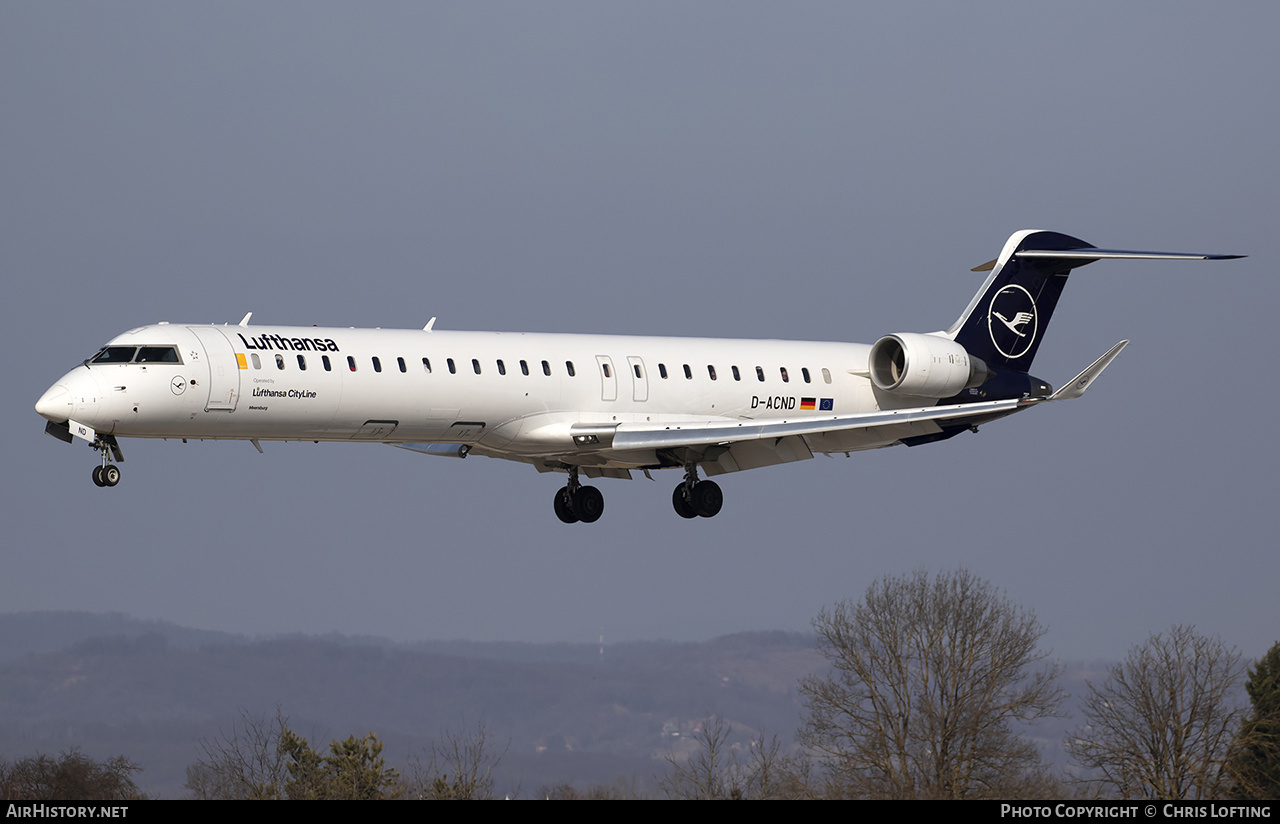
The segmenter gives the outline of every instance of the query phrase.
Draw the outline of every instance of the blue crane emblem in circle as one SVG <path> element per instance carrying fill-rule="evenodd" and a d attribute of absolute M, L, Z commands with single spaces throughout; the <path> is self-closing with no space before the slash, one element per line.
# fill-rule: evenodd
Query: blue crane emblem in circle
<path fill-rule="evenodd" d="M 990 337 L 997 351 L 1010 360 L 1015 360 L 1025 354 L 1035 342 L 1038 331 L 1038 315 L 1034 299 L 1024 287 L 1016 284 L 1009 284 L 998 291 L 991 300 L 988 313 L 988 324 Z"/>

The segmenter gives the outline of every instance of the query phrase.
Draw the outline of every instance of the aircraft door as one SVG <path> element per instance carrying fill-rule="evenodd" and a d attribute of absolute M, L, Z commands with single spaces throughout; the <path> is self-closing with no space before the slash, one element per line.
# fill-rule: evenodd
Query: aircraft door
<path fill-rule="evenodd" d="M 205 411 L 235 411 L 240 391 L 240 371 L 243 367 L 226 336 L 215 326 L 189 326 L 188 329 L 200 340 L 205 352 L 205 365 L 208 369 L 206 381 L 208 392 L 208 397 L 205 407 Z"/>
<path fill-rule="evenodd" d="M 608 402 L 617 401 L 617 376 L 610 357 L 597 354 L 596 358 L 601 378 L 602 400 Z"/>
<path fill-rule="evenodd" d="M 648 392 L 647 379 L 647 373 L 642 359 L 637 356 L 630 356 L 627 358 L 630 369 L 633 385 L 633 400 L 637 402 L 642 402 L 647 401 Z"/>

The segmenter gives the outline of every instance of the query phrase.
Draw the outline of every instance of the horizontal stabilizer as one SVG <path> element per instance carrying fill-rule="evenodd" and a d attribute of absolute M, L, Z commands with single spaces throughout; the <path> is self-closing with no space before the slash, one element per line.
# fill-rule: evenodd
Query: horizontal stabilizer
<path fill-rule="evenodd" d="M 1063 250 L 1046 250 L 1030 249 L 1017 251 L 1014 256 L 1021 258 L 1043 258 L 1077 260 L 1123 259 L 1181 260 L 1215 260 L 1238 259 L 1246 256 L 1240 255 L 1140 251 L 1082 248 Z"/>
<path fill-rule="evenodd" d="M 1060 388 L 1047 399 L 1051 401 L 1077 398 L 1083 395 L 1088 387 L 1110 364 L 1128 344 L 1129 340 L 1123 340 L 1114 346 L 1106 353 L 1069 382 Z"/>

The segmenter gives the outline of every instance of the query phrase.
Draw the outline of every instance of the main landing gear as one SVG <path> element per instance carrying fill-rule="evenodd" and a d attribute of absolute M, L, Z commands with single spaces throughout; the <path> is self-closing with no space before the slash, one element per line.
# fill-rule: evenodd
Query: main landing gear
<path fill-rule="evenodd" d="M 698 517 L 712 518 L 720 511 L 723 504 L 723 495 L 719 485 L 709 480 L 698 481 L 696 464 L 688 464 L 686 468 L 686 478 L 674 489 L 672 498 L 673 506 L 677 514 L 686 519 Z"/>
<path fill-rule="evenodd" d="M 114 487 L 119 483 L 121 476 L 121 470 L 112 462 L 113 456 L 115 461 L 123 461 L 123 455 L 121 450 L 113 435 L 95 439 L 90 445 L 101 453 L 101 465 L 93 469 L 92 476 L 94 484 L 99 487 Z"/>
<path fill-rule="evenodd" d="M 604 497 L 596 487 L 580 485 L 577 467 L 569 467 L 567 484 L 556 491 L 553 502 L 556 516 L 564 523 L 592 523 L 600 518 L 604 509 Z M 723 494 L 719 486 L 711 480 L 698 480 L 696 464 L 686 465 L 685 478 L 673 491 L 672 502 L 675 510 L 682 518 L 691 519 L 698 517 L 710 518 L 719 513 L 723 504 Z"/>
<path fill-rule="evenodd" d="M 572 467 L 568 470 L 569 480 L 565 487 L 557 490 L 554 500 L 554 508 L 557 516 L 563 523 L 573 523 L 577 522 L 592 523 L 600 518 L 604 509 L 604 499 L 602 494 L 596 487 L 579 485 L 578 476 L 578 468 Z"/>

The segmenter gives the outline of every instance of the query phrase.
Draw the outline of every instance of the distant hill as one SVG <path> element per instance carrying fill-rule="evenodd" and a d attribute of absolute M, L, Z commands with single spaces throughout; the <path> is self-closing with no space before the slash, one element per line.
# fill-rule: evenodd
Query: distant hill
<path fill-rule="evenodd" d="M 500 787 L 531 793 L 545 785 L 607 783 L 621 777 L 643 792 L 666 766 L 662 756 L 676 750 L 703 719 L 717 713 L 734 727 L 735 739 L 747 740 L 762 728 L 789 743 L 801 717 L 796 688 L 800 678 L 825 666 L 810 636 L 778 632 L 744 633 L 701 643 L 648 642 L 599 645 L 477 644 L 457 641 L 402 644 L 374 638 L 292 636 L 254 639 L 107 614 L 53 612 L 0 615 L 0 755 L 11 758 L 78 747 L 95 758 L 123 754 L 145 766 L 138 783 L 146 792 L 181 797 L 186 767 L 198 757 L 198 741 L 228 731 L 241 712 L 271 717 L 279 706 L 295 730 L 320 745 L 353 733 L 379 732 L 389 761 L 403 765 L 412 753 L 423 753 L 443 730 L 462 734 L 483 724 L 493 739 L 508 745 Z"/>

